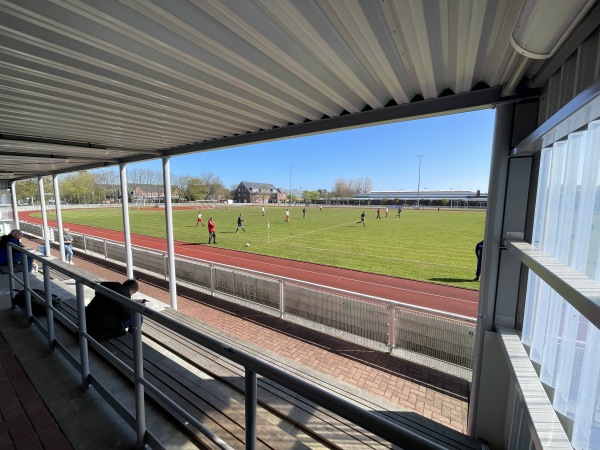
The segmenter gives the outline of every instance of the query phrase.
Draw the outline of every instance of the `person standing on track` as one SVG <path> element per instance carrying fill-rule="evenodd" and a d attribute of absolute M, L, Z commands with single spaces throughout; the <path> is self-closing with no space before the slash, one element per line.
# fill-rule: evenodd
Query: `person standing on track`
<path fill-rule="evenodd" d="M 212 216 L 211 218 L 210 216 L 208 223 L 209 238 L 208 243 L 209 244 L 211 243 L 211 239 L 215 244 L 217 244 L 216 239 L 215 227 L 215 223 Z"/>
<path fill-rule="evenodd" d="M 285 216 L 285 222 L 288 223 L 289 223 L 290 216 L 290 212 L 289 209 L 286 209 Z"/>
<path fill-rule="evenodd" d="M 381 219 L 380 212 L 381 214 L 381 210 L 379 207 L 377 210 L 377 214 L 376 219 Z"/>
<path fill-rule="evenodd" d="M 198 224 L 202 224 L 203 227 L 204 225 L 202 217 L 202 213 L 200 211 L 198 214 L 197 222 L 197 226 L 198 228 Z"/>

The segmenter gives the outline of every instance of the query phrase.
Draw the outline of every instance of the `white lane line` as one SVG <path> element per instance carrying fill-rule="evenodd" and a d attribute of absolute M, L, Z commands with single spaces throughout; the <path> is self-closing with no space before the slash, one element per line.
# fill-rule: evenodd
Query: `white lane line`
<path fill-rule="evenodd" d="M 478 300 L 471 300 L 430 293 L 401 287 L 357 279 L 343 276 L 327 274 L 325 275 L 330 278 L 335 278 L 361 284 L 369 285 L 377 287 L 391 289 L 408 293 L 419 294 L 442 299 L 446 299 L 458 302 L 463 302 L 473 304 L 478 303 Z M 286 267 L 291 269 L 296 272 L 303 272 L 307 274 L 315 274 L 323 276 L 324 274 L 314 270 L 300 268 L 282 265 L 264 261 L 252 261 L 256 263 L 267 266 L 282 267 Z M 249 259 L 236 256 L 220 254 L 220 256 L 233 260 L 239 260 L 247 263 Z M 244 265 L 238 263 L 238 266 L 244 268 L 252 268 Z M 301 262 L 305 264 L 311 264 L 309 263 Z"/>

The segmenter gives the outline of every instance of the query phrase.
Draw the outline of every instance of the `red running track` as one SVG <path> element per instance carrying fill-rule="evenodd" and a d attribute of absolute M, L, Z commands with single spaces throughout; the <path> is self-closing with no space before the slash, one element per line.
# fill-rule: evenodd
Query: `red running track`
<path fill-rule="evenodd" d="M 476 318 L 479 292 L 472 290 L 398 278 L 327 266 L 219 248 L 214 245 L 190 243 L 175 241 L 175 254 L 285 277 L 387 299 Z M 123 233 L 94 227 L 68 224 L 69 228 L 73 232 L 120 242 L 124 242 Z M 132 244 L 160 251 L 167 251 L 166 240 L 142 235 L 131 234 Z M 30 216 L 37 211 L 27 213 L 27 220 L 40 225 L 43 220 Z M 48 225 L 56 227 L 56 222 L 50 220 Z"/>

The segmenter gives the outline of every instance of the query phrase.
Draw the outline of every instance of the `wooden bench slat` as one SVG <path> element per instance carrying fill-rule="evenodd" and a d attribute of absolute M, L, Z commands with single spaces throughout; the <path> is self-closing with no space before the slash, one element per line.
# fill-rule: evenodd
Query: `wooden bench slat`
<path fill-rule="evenodd" d="M 144 377 L 193 415 L 207 427 L 234 448 L 244 449 L 245 427 L 245 408 L 242 395 L 241 402 L 231 397 L 230 393 L 223 393 L 219 386 L 222 382 L 215 380 L 211 381 L 215 385 L 208 387 L 198 382 L 198 377 L 182 366 L 174 363 L 164 354 L 144 342 Z M 305 449 L 309 447 L 260 415 L 260 408 L 257 412 L 257 448 L 277 450 L 282 449 Z M 131 367 L 133 363 L 132 356 L 132 335 L 127 335 L 120 338 L 104 341 L 102 344 L 120 359 Z M 69 305 L 70 314 L 76 321 L 74 306 Z M 169 408 L 147 391 L 148 395 L 167 409 Z M 204 437 L 200 433 L 195 432 L 196 438 Z M 179 418 L 183 424 L 183 418 Z"/>
<path fill-rule="evenodd" d="M 388 420 L 395 422 L 402 426 L 407 426 L 424 435 L 429 436 L 450 448 L 465 449 L 482 449 L 481 443 L 471 437 L 450 429 L 418 415 L 411 411 L 402 411 L 386 409 L 381 402 L 374 403 L 364 397 L 356 397 L 353 392 L 348 392 L 339 384 L 333 385 L 323 379 L 311 369 L 306 371 L 299 371 L 297 375 L 359 405 L 364 408 L 375 412 Z M 190 326 L 217 338 L 273 364 L 285 370 L 294 371 L 295 367 L 285 364 L 282 358 L 278 357 L 270 358 L 267 351 L 257 353 L 251 347 L 241 340 L 233 337 L 219 330 L 215 332 L 211 326 L 203 324 L 199 321 L 178 311 L 168 308 L 162 312 Z M 330 412 L 322 408 L 316 408 L 315 404 L 310 404 L 311 415 L 324 420 L 322 414 L 330 415 Z M 301 398 L 293 392 L 287 392 L 285 400 L 297 406 L 299 400 L 306 403 L 306 399 Z M 336 415 L 336 423 L 345 423 L 354 430 L 359 429 L 356 425 Z M 361 429 L 369 439 L 389 444 L 373 434 Z M 190 346 L 198 351 L 209 351 L 190 341 Z M 285 391 L 278 384 L 275 389 L 280 395 Z M 186 338 L 179 336 L 178 339 L 186 340 Z M 165 332 L 164 327 L 157 324 Z M 232 364 L 228 359 L 226 364 Z M 236 370 L 242 370 L 238 365 Z M 260 380 L 264 382 L 271 382 L 268 380 Z"/>
<path fill-rule="evenodd" d="M 340 448 L 347 448 L 357 441 L 365 448 L 389 448 L 389 444 L 377 436 L 357 426 L 351 422 L 289 391 L 272 381 L 259 377 L 258 382 L 259 394 L 258 399 L 260 403 L 292 421 L 298 425 L 308 429 L 307 433 L 312 433 L 318 429 L 318 437 L 332 445 L 340 445 Z M 222 358 L 210 351 L 175 333 L 170 332 L 159 325 L 150 323 L 146 326 L 145 334 L 151 337 L 161 338 L 163 343 L 174 351 L 181 357 L 193 364 L 197 364 L 214 376 L 224 379 L 241 392 L 244 392 L 243 368 L 227 359 Z"/>
<path fill-rule="evenodd" d="M 146 318 L 142 329 L 145 339 L 152 340 L 144 342 L 145 375 L 151 382 L 198 418 L 204 417 L 203 424 L 233 447 L 243 449 L 245 409 L 242 398 L 245 387 L 245 368 Z M 326 448 L 351 449 L 389 449 L 391 444 L 336 414 L 321 407 L 265 378 L 258 377 L 257 433 L 257 448 L 285 449 L 318 448 L 320 442 Z M 258 349 L 229 334 L 202 323 L 191 317 L 168 308 L 163 313 L 218 339 L 305 379 L 377 413 L 388 419 L 410 427 L 434 438 L 448 447 L 458 449 L 481 448 L 474 440 L 457 432 L 445 433 L 448 429 L 439 425 L 442 432 L 434 430 L 395 411 L 387 410 L 379 404 L 356 396 L 341 384 L 335 385 L 323 379 L 314 371 L 301 369 Z M 102 343 L 112 349 L 131 365 L 132 344 L 130 335 Z M 223 383 L 229 387 L 206 387 L 193 371 L 205 372 L 217 383 Z M 202 435 L 185 425 L 185 421 L 174 412 L 169 411 L 200 442 L 209 441 L 208 449 L 214 445 Z M 179 363 L 174 364 L 166 353 L 173 354 L 191 366 L 190 370 Z M 63 303 L 77 322 L 74 301 Z M 232 394 L 232 390 L 241 394 L 239 402 Z M 157 400 L 166 410 L 170 409 Z"/>

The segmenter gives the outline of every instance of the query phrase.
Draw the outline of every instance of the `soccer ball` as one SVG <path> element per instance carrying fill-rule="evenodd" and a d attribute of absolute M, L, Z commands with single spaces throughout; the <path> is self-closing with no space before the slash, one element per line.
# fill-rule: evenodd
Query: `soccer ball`
<path fill-rule="evenodd" d="M 250 243 L 248 242 L 244 245 L 247 247 L 251 246 L 250 245 Z"/>

